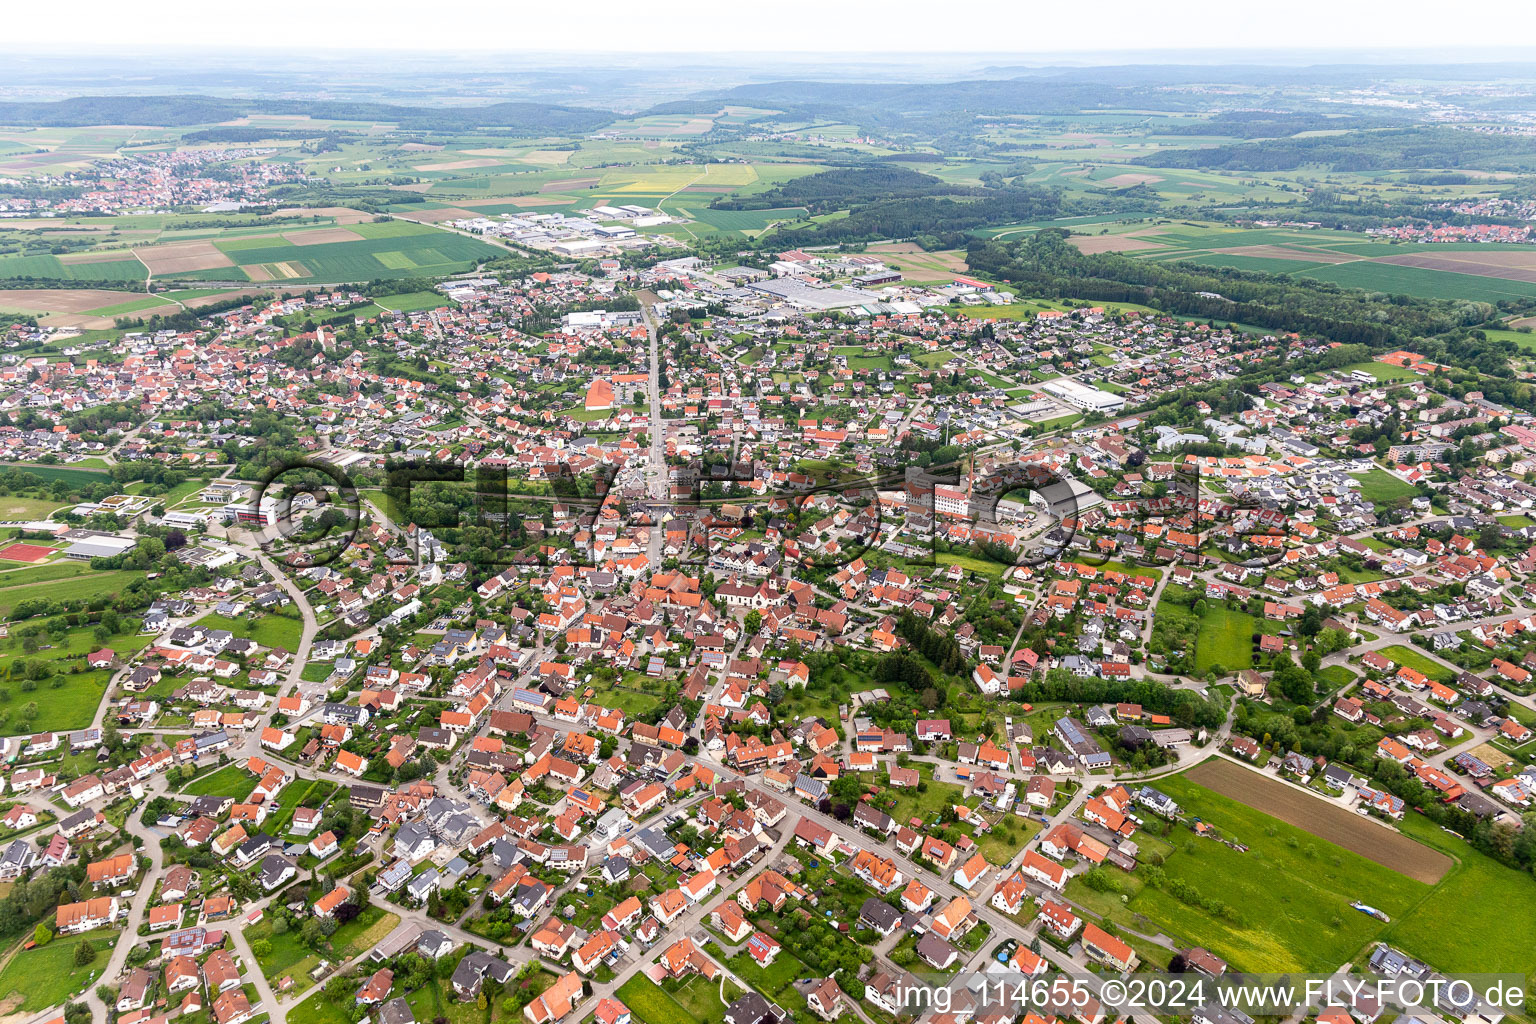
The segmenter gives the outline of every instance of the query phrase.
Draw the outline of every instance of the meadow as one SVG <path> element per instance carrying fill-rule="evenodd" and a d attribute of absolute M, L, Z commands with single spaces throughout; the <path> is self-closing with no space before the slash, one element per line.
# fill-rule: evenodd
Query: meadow
<path fill-rule="evenodd" d="M 1373 469 L 1363 474 L 1351 474 L 1352 478 L 1360 481 L 1362 498 L 1373 503 L 1385 503 L 1417 495 L 1419 491 L 1410 484 L 1380 469 Z"/>
<path fill-rule="evenodd" d="M 1529 922 L 1536 920 L 1536 882 L 1527 874 L 1501 864 L 1419 816 L 1409 814 L 1402 823 L 1402 831 L 1427 846 L 1448 854 L 1457 862 L 1433 892 L 1394 921 L 1381 938 L 1446 972 L 1515 972 L 1536 977 L 1536 944 L 1531 941 Z"/>
<path fill-rule="evenodd" d="M 1069 884 L 1068 895 L 1119 924 L 1146 933 L 1160 930 L 1181 944 L 1201 944 L 1229 961 L 1234 969 L 1255 972 L 1335 969 L 1384 932 L 1386 924 L 1350 908 L 1351 900 L 1364 900 L 1396 918 L 1420 902 L 1432 887 L 1199 785 L 1181 775 L 1159 780 L 1155 786 L 1178 802 L 1187 821 L 1196 817 L 1214 826 L 1222 835 L 1249 847 L 1244 853 L 1176 825 L 1164 844 L 1148 836 L 1142 850 L 1164 853 L 1162 869 L 1168 879 L 1184 881 L 1203 899 L 1218 900 L 1233 910 L 1221 917 L 1146 883 L 1145 868 L 1130 876 L 1112 873 L 1119 893 L 1096 893 L 1077 880 Z"/>
<path fill-rule="evenodd" d="M 1404 644 L 1395 644 L 1381 649 L 1380 653 L 1400 667 L 1409 667 L 1435 680 L 1448 683 L 1456 676 L 1455 671 L 1432 660 L 1411 646 Z"/>
<path fill-rule="evenodd" d="M 0 972 L 0 997 L 9 1012 L 31 1013 L 62 1004 L 89 986 L 103 970 L 118 932 L 110 929 L 103 929 L 80 936 L 61 936 L 41 947 L 16 953 Z M 97 958 L 88 966 L 76 966 L 74 957 L 81 941 L 89 941 L 97 951 Z M 19 1004 L 12 1001 L 21 996 Z"/>
<path fill-rule="evenodd" d="M 1195 675 L 1203 675 L 1217 665 L 1229 673 L 1250 667 L 1252 663 L 1252 636 L 1256 629 L 1256 620 L 1250 615 L 1232 610 L 1212 601 L 1200 619 L 1194 670 Z"/>

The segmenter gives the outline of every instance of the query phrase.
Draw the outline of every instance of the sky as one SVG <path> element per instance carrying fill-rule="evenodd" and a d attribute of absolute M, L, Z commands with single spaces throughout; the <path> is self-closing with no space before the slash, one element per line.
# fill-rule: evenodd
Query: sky
<path fill-rule="evenodd" d="M 977 0 L 955 5 L 923 0 L 887 0 L 875 5 L 835 0 L 781 0 L 777 2 L 589 0 L 573 3 L 519 0 L 456 0 L 439 6 L 414 0 L 265 0 L 260 5 L 216 4 L 201 0 L 77 0 L 63 7 L 34 2 L 9 5 L 0 49 L 60 52 L 76 47 L 126 54 L 145 49 L 212 48 L 522 52 L 529 51 L 691 53 L 974 53 L 1034 55 L 1203 50 L 1219 51 L 1302 48 L 1341 56 L 1411 48 L 1415 59 L 1468 58 L 1450 51 L 1523 44 L 1525 57 L 1536 57 L 1536 5 L 1527 0 L 1465 0 L 1451 8 L 1438 0 L 1292 0 L 1278 4 L 1219 0 L 1092 0 L 1088 3 L 1030 0 Z M 1490 48 L 1489 57 L 1506 60 L 1523 54 Z"/>

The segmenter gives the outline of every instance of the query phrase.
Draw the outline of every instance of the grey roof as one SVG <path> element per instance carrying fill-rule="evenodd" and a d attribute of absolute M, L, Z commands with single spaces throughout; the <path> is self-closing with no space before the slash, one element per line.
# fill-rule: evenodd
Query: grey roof
<path fill-rule="evenodd" d="M 901 917 L 900 912 L 889 904 L 872 896 L 867 898 L 861 906 L 859 916 L 861 921 L 865 922 L 881 931 L 889 931 Z"/>
<path fill-rule="evenodd" d="M 376 1012 L 376 1024 L 415 1024 L 415 1017 L 408 1003 L 404 997 L 396 997 L 384 1003 Z"/>

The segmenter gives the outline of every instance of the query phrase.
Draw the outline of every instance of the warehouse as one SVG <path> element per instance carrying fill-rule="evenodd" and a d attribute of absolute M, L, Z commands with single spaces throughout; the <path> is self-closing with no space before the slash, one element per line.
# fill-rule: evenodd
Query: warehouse
<path fill-rule="evenodd" d="M 101 534 L 81 538 L 64 551 L 67 558 L 77 560 L 88 561 L 94 558 L 112 558 L 132 549 L 137 543 L 134 538 L 118 537 Z"/>
<path fill-rule="evenodd" d="M 1121 396 L 1095 388 L 1084 385 L 1073 379 L 1065 378 L 1042 384 L 1043 391 L 1076 407 L 1091 412 L 1112 413 L 1124 408 L 1125 401 Z"/>
<path fill-rule="evenodd" d="M 1080 514 L 1103 503 L 1103 498 L 1080 480 L 1073 478 L 1065 478 L 1030 492 L 1030 501 L 1054 518 L 1061 519 Z"/>

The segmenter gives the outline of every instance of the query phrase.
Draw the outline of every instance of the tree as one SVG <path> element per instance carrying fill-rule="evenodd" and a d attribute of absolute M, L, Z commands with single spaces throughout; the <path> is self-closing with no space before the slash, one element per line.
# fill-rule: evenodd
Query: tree
<path fill-rule="evenodd" d="M 1273 680 L 1276 686 L 1289 701 L 1298 704 L 1309 704 L 1315 699 L 1315 690 L 1312 676 L 1306 670 L 1287 659 L 1285 664 L 1275 672 Z"/>
<path fill-rule="evenodd" d="M 34 943 L 38 946 L 46 945 L 54 937 L 53 933 L 45 923 L 40 922 L 34 930 L 33 939 Z"/>
<path fill-rule="evenodd" d="M 85 966 L 91 964 L 96 958 L 96 951 L 92 941 L 82 938 L 75 949 L 74 962 L 75 966 Z"/>
<path fill-rule="evenodd" d="M 300 938 L 304 945 L 314 948 L 318 946 L 325 936 L 319 919 L 311 917 L 303 923 L 300 933 Z"/>

